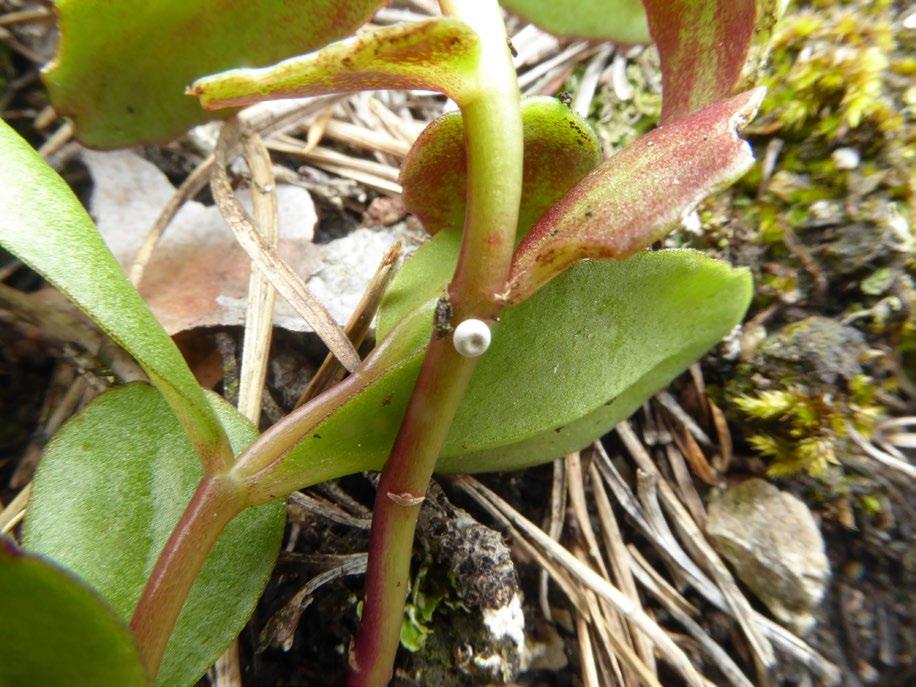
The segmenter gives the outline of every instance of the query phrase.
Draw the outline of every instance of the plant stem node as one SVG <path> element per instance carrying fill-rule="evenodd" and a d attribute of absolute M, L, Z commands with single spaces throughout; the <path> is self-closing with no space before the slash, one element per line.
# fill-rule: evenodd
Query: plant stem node
<path fill-rule="evenodd" d="M 418 496 L 408 493 L 397 494 L 392 492 L 387 492 L 387 497 L 395 503 L 404 507 L 413 507 L 421 505 L 425 499 L 425 496 Z"/>

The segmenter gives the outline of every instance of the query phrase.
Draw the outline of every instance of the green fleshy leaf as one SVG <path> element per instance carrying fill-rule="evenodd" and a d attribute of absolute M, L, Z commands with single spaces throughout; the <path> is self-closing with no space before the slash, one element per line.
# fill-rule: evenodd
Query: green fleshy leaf
<path fill-rule="evenodd" d="M 589 262 L 574 266 L 524 303 L 505 309 L 488 352 L 482 357 L 452 427 L 436 470 L 450 472 L 504 471 L 541 463 L 581 448 L 610 429 L 728 333 L 741 320 L 752 295 L 750 273 L 686 250 L 637 254 L 624 261 Z M 427 294 L 415 284 L 446 284 L 457 257 L 459 241 L 454 231 L 440 232 L 406 263 L 392 285 L 380 311 L 379 337 L 387 335 L 393 325 L 416 313 L 425 313 L 422 331 L 409 333 L 417 343 L 415 352 L 323 422 L 281 461 L 280 467 L 260 486 L 271 489 L 300 487 L 301 475 L 326 477 L 381 467 L 387 458 L 416 379 L 431 329 L 435 299 L 424 301 Z"/>
<path fill-rule="evenodd" d="M 192 126 L 226 114 L 205 112 L 196 101 L 183 94 L 187 86 L 201 76 L 236 67 L 263 66 L 294 55 L 312 51 L 348 35 L 367 21 L 383 0 L 326 0 L 241 2 L 217 0 L 55 0 L 61 36 L 57 55 L 43 76 L 54 107 L 74 120 L 78 139 L 89 146 L 108 148 L 172 139 Z"/>
<path fill-rule="evenodd" d="M 755 33 L 755 25 L 760 17 L 765 20 L 774 13 L 772 7 L 779 0 L 643 0 L 651 35 L 660 53 L 663 87 L 661 122 L 666 123 L 688 115 L 712 103 L 732 95 L 742 73 Z"/>
<path fill-rule="evenodd" d="M 95 588 L 125 620 L 130 618 L 150 571 L 203 475 L 192 448 L 161 395 L 146 383 L 134 383 L 105 392 L 62 428 L 50 442 L 36 475 L 25 527 L 25 547 L 59 562 Z M 168 645 L 156 684 L 164 686 L 192 685 L 219 656 L 246 623 L 273 569 L 283 528 L 285 510 L 282 503 L 272 503 L 246 511 L 230 523 L 211 552 L 194 585 Z M 235 453 L 252 443 L 257 433 L 241 415 L 217 396 L 207 397 L 228 434 Z"/>
<path fill-rule="evenodd" d="M 525 234 L 539 217 L 602 160 L 601 144 L 587 122 L 555 98 L 536 97 L 524 100 L 521 107 L 524 142 L 524 168 L 518 230 L 519 236 Z M 405 206 L 419 218 L 429 233 L 434 234 L 443 229 L 463 227 L 465 211 L 467 176 L 462 115 L 456 111 L 442 116 L 426 127 L 412 147 L 402 166 L 400 178 Z"/>
<path fill-rule="evenodd" d="M 644 43 L 649 41 L 649 33 L 644 10 L 640 0 L 499 0 L 502 5 L 543 29 L 557 35 L 606 40 L 627 44 Z"/>
<path fill-rule="evenodd" d="M 466 204 L 467 161 L 464 140 L 463 117 L 459 111 L 447 113 L 429 123 L 417 138 L 401 166 L 399 181 L 403 188 L 402 197 L 406 208 L 416 216 L 431 236 L 442 230 L 463 227 Z"/>
<path fill-rule="evenodd" d="M 441 472 L 471 472 L 518 469 L 551 460 L 587 445 L 633 413 L 644 401 L 686 369 L 733 329 L 742 320 L 754 292 L 748 269 L 736 268 L 691 251 L 641 252 L 624 261 L 587 262 L 574 267 L 528 301 L 505 311 L 491 347 L 482 360 L 456 417 L 437 469 Z"/>
<path fill-rule="evenodd" d="M 148 683 L 133 637 L 128 627 L 95 593 L 74 577 L 45 560 L 22 552 L 8 539 L 0 537 L 0 629 L 0 684 L 14 686 L 66 685 L 70 687 L 94 687 L 98 685 L 117 685 L 125 687 L 142 687 Z"/>
<path fill-rule="evenodd" d="M 102 239 L 95 225 L 67 184 L 4 122 L 0 121 L 0 234 L 0 245 L 27 264 L 68 297 L 138 361 L 169 403 L 202 457 L 225 457 L 231 455 L 225 435 L 201 389 L 177 348 L 143 301 Z"/>
<path fill-rule="evenodd" d="M 749 145 L 737 137 L 737 132 L 755 113 L 765 92 L 761 87 L 713 104 L 697 112 L 656 129 L 629 145 L 591 172 L 560 201 L 544 214 L 518 247 L 514 256 L 509 281 L 509 302 L 521 302 L 575 262 L 584 259 L 623 258 L 647 247 L 677 226 L 683 217 L 708 195 L 732 183 L 749 169 L 754 159 Z"/>
<path fill-rule="evenodd" d="M 291 58 L 272 66 L 258 69 L 237 69 L 199 79 L 188 92 L 199 97 L 202 105 L 208 109 L 245 105 L 269 99 L 311 96 L 332 93 L 385 89 L 429 89 L 446 93 L 459 103 L 477 91 L 476 68 L 480 50 L 478 35 L 464 22 L 448 18 L 439 18 L 426 21 L 363 31 L 351 39 L 333 44 L 314 54 Z"/>

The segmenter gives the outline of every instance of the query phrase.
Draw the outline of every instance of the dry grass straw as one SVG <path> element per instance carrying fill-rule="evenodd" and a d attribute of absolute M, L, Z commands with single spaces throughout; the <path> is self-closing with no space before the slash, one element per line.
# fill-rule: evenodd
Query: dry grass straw
<path fill-rule="evenodd" d="M 661 684 L 656 659 L 676 669 L 687 684 L 747 686 L 772 684 L 777 653 L 790 662 L 803 665 L 824 685 L 839 684 L 840 671 L 791 632 L 754 610 L 702 532 L 706 509 L 693 481 L 699 477 L 685 451 L 702 451 L 695 429 L 682 420 L 686 414 L 670 395 L 646 405 L 644 412 L 654 448 L 650 449 L 629 421 L 617 426 L 617 433 L 629 456 L 611 457 L 599 442 L 586 453 L 570 455 L 554 464 L 554 483 L 544 532 L 497 495 L 471 477 L 454 478 L 453 482 L 510 532 L 520 549 L 542 569 L 572 607 L 583 683 L 601 687 Z M 702 609 L 683 596 L 688 589 L 733 620 L 752 664 L 751 674 L 736 662 L 734 648 L 721 645 L 703 626 Z M 549 618 L 551 603 L 542 585 L 540 602 Z M 635 532 L 648 542 L 650 549 L 638 549 L 633 542 Z M 731 453 L 707 438 L 711 450 L 719 455 Z M 673 484 L 658 466 L 664 461 L 675 476 Z M 715 409 L 708 415 L 721 439 L 723 429 L 715 423 Z M 719 475 L 702 454 L 710 475 Z M 567 534 L 560 543 L 565 519 Z M 620 512 L 626 515 L 627 523 L 619 521 Z M 664 627 L 655 617 L 665 617 Z"/>

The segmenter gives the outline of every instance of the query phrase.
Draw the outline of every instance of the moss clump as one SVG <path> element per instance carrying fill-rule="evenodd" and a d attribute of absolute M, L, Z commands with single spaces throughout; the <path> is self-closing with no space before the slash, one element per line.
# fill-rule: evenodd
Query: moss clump
<path fill-rule="evenodd" d="M 776 29 L 770 62 L 759 72 L 759 81 L 770 86 L 760 114 L 748 129 L 758 162 L 752 170 L 728 192 L 708 201 L 699 209 L 703 232 L 671 240 L 711 252 L 733 263 L 750 267 L 755 276 L 755 299 L 749 318 L 767 309 L 767 328 L 816 313 L 860 330 L 872 349 L 902 354 L 904 365 L 894 364 L 889 353 L 866 370 L 884 389 L 893 391 L 895 368 L 916 369 L 914 342 L 916 327 L 916 253 L 912 209 L 916 178 L 912 173 L 916 152 L 916 91 L 911 83 L 916 70 L 916 31 L 904 28 L 902 5 L 884 0 L 810 1 L 793 5 Z"/>
<path fill-rule="evenodd" d="M 803 472 L 829 482 L 837 482 L 844 456 L 858 451 L 850 439 L 850 428 L 866 436 L 870 435 L 882 409 L 875 401 L 876 384 L 864 372 L 862 364 L 869 354 L 862 333 L 824 317 L 811 317 L 785 327 L 761 344 L 748 362 L 741 366 L 728 388 L 728 401 L 744 418 L 750 434 L 747 441 L 768 460 L 767 474 L 773 477 L 783 477 Z"/>
<path fill-rule="evenodd" d="M 775 30 L 770 62 L 760 72 L 758 80 L 769 88 L 760 113 L 748 129 L 759 162 L 728 194 L 700 209 L 705 236 L 692 242 L 702 248 L 713 248 L 731 258 L 749 241 L 760 247 L 759 264 L 751 264 L 763 282 L 772 282 L 760 294 L 762 307 L 789 297 L 805 298 L 812 285 L 811 270 L 798 256 L 808 249 L 816 259 L 820 244 L 833 242 L 832 230 L 848 224 L 860 224 L 860 235 L 877 249 L 856 263 L 861 270 L 895 261 L 897 271 L 914 269 L 911 203 L 916 187 L 912 171 L 916 156 L 916 130 L 913 126 L 916 96 L 911 80 L 916 64 L 912 57 L 916 32 L 903 28 L 892 2 L 813 2 L 791 10 Z M 791 268 L 771 277 L 767 273 L 774 264 Z"/>
<path fill-rule="evenodd" d="M 631 91 L 631 98 L 620 98 L 612 83 L 600 83 L 591 104 L 588 120 L 595 129 L 607 154 L 626 146 L 654 127 L 658 122 L 661 111 L 661 81 L 658 54 L 654 47 L 644 49 L 626 63 L 624 70 L 627 86 Z M 567 81 L 564 88 L 571 93 L 578 91 L 582 70 L 581 66 Z"/>
<path fill-rule="evenodd" d="M 762 81 L 770 90 L 757 126 L 778 126 L 785 133 L 801 133 L 835 139 L 869 121 L 886 132 L 899 131 L 904 120 L 885 93 L 884 77 L 891 64 L 891 53 L 896 46 L 890 19 L 891 1 L 853 4 L 818 2 L 787 17 L 774 34 L 770 70 Z"/>

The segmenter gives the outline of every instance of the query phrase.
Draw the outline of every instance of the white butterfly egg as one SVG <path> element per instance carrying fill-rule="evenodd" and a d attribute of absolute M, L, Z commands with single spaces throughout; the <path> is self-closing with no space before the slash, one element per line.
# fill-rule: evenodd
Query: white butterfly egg
<path fill-rule="evenodd" d="M 472 358 L 482 355 L 489 347 L 491 340 L 491 332 L 489 326 L 484 322 L 478 319 L 467 319 L 456 326 L 453 335 L 453 344 L 457 352 L 463 356 Z"/>

